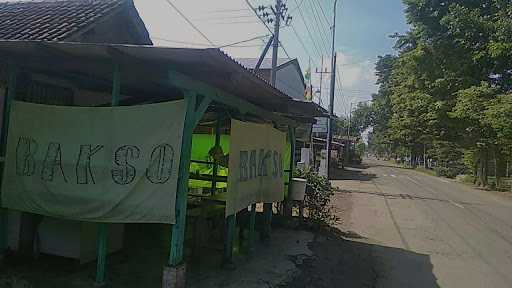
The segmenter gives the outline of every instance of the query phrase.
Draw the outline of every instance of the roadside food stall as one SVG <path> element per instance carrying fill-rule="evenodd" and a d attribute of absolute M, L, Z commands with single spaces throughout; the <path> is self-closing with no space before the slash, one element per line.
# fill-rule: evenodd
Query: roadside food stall
<path fill-rule="evenodd" d="M 104 283 L 106 262 L 113 226 L 134 223 L 159 223 L 171 225 L 169 256 L 163 275 L 163 286 L 180 288 L 184 281 L 184 247 L 187 217 L 195 213 L 202 214 L 205 206 L 218 205 L 225 215 L 224 260 L 229 263 L 232 255 L 237 212 L 250 207 L 249 230 L 250 246 L 254 238 L 256 203 L 264 203 L 265 234 L 269 234 L 272 214 L 272 203 L 284 201 L 285 187 L 293 174 L 295 127 L 325 113 L 313 104 L 298 103 L 234 61 L 218 49 L 181 49 L 140 46 L 22 41 L 0 41 L 0 68 L 7 73 L 7 91 L 4 103 L 1 144 L 2 168 L 1 206 L 0 255 L 4 253 L 8 245 L 7 211 L 19 211 L 29 218 L 37 214 L 39 220 L 19 221 L 19 225 L 37 228 L 45 218 L 75 221 L 95 226 L 97 263 L 96 283 Z"/>

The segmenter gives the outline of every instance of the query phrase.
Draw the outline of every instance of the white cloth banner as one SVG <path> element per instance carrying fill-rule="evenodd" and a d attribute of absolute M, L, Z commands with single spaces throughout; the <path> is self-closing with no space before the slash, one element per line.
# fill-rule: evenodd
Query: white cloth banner
<path fill-rule="evenodd" d="M 231 122 L 231 136 L 229 160 L 228 189 L 228 197 L 226 207 L 226 216 L 232 215 L 254 203 L 258 203 L 262 202 L 267 203 L 283 201 L 284 197 L 284 186 L 283 153 L 285 150 L 286 138 L 286 134 L 281 132 L 270 125 L 249 123 L 233 120 Z"/>
<path fill-rule="evenodd" d="M 186 106 L 184 100 L 164 103 L 137 106 L 105 107 L 72 107 L 44 105 L 19 102 L 13 102 L 9 128 L 6 159 L 2 189 L 2 205 L 7 208 L 49 216 L 82 221 L 124 223 L 175 223 L 175 204 L 182 137 Z"/>

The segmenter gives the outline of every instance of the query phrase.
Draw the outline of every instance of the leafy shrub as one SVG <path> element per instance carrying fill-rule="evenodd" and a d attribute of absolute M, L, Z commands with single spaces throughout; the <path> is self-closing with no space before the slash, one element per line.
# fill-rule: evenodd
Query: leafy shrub
<path fill-rule="evenodd" d="M 335 189 L 331 185 L 327 178 L 322 176 L 310 169 L 303 170 L 295 170 L 295 177 L 303 178 L 307 180 L 305 204 L 309 216 L 308 219 L 313 225 L 328 225 L 335 224 L 339 219 L 334 214 L 334 212 L 330 204 L 331 198 L 334 194 Z"/>
<path fill-rule="evenodd" d="M 460 168 L 448 167 L 435 167 L 435 171 L 437 176 L 449 178 L 453 179 L 457 177 L 457 176 L 461 174 L 461 170 Z"/>

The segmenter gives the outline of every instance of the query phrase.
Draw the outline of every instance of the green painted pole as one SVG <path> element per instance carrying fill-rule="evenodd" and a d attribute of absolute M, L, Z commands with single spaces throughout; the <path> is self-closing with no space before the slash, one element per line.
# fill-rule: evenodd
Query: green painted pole
<path fill-rule="evenodd" d="M 256 215 L 256 204 L 252 204 L 251 207 L 250 217 L 249 222 L 249 253 L 253 253 L 255 249 L 255 243 L 256 235 L 255 231 Z"/>
<path fill-rule="evenodd" d="M 98 236 L 97 243 L 97 263 L 96 280 L 96 284 L 101 285 L 105 284 L 106 274 L 106 266 L 108 233 L 107 224 L 105 223 L 99 223 L 98 225 L 97 238 Z"/>
<path fill-rule="evenodd" d="M 233 266 L 233 250 L 236 228 L 236 215 L 231 215 L 226 218 L 225 238 L 224 245 L 224 263 L 225 267 L 230 268 Z"/>
<path fill-rule="evenodd" d="M 289 127 L 289 139 L 291 147 L 290 163 L 289 170 L 290 170 L 288 179 L 288 195 L 290 195 L 291 189 L 291 185 L 294 172 L 295 168 L 295 157 L 296 141 L 295 130 L 293 127 Z"/>
<path fill-rule="evenodd" d="M 3 110 L 3 114 L 2 131 L 0 142 L 0 149 L 1 147 L 0 155 L 2 158 L 0 165 L 1 168 L 0 183 L 3 178 L 3 173 L 5 162 L 6 151 L 7 143 L 7 139 L 9 124 L 10 117 L 11 107 L 12 102 L 15 98 L 17 87 L 17 83 L 18 67 L 12 63 L 9 63 L 9 67 L 8 84 L 6 97 L 5 102 L 5 106 Z M 1 196 L 0 199 L 0 264 L 3 260 L 4 254 L 7 248 L 7 210 L 2 208 L 1 201 Z"/>
<path fill-rule="evenodd" d="M 105 285 L 106 275 L 107 256 L 108 250 L 108 230 L 107 223 L 98 223 L 97 240 L 97 263 L 96 280 L 96 284 L 101 285 Z M 115 65 L 113 73 L 112 102 L 110 106 L 114 107 L 119 105 L 120 91 L 121 80 L 120 79 L 120 70 L 119 65 Z"/>
<path fill-rule="evenodd" d="M 182 139 L 182 143 L 180 161 L 175 209 L 176 215 L 176 222 L 171 229 L 171 244 L 168 265 L 172 267 L 180 265 L 183 261 L 183 254 L 185 233 L 187 200 L 190 162 L 191 158 L 191 151 L 193 132 L 196 125 L 196 113 L 195 109 L 197 100 L 196 94 L 191 92 L 186 92 L 185 97 L 187 105 L 187 108 Z"/>
<path fill-rule="evenodd" d="M 221 131 L 222 117 L 218 116 L 217 118 L 215 130 L 215 147 L 219 147 L 221 143 Z M 214 160 L 212 175 L 212 188 L 211 195 L 215 195 L 215 193 L 217 186 L 217 180 L 218 168 L 219 164 L 218 164 L 217 160 Z"/>
<path fill-rule="evenodd" d="M 264 222 L 264 226 L 262 238 L 264 240 L 270 240 L 271 228 L 273 209 L 273 203 L 264 203 L 263 210 Z"/>

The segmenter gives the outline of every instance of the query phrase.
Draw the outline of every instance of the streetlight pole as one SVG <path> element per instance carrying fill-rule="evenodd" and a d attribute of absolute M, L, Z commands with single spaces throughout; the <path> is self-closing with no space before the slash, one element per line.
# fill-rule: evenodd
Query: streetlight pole
<path fill-rule="evenodd" d="M 336 62 L 335 43 L 336 21 L 336 9 L 338 0 L 334 0 L 333 14 L 332 37 L 331 63 L 331 75 L 330 92 L 329 115 L 328 123 L 327 148 L 327 161 L 326 159 L 327 167 L 327 176 L 329 179 L 330 171 L 330 162 L 332 145 L 332 131 L 334 112 L 334 102 L 335 90 L 336 68 Z"/>
<path fill-rule="evenodd" d="M 349 111 L 347 135 L 346 148 L 346 157 L 344 157 L 345 163 L 346 164 L 347 164 L 351 161 L 349 161 L 350 153 L 350 138 L 351 132 L 350 134 L 351 124 L 352 106 L 352 104 L 354 103 L 350 102 L 350 107 Z"/>

